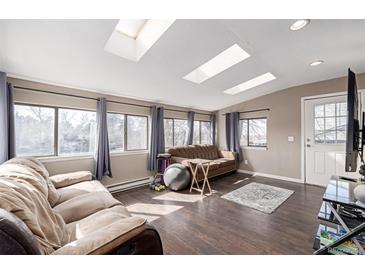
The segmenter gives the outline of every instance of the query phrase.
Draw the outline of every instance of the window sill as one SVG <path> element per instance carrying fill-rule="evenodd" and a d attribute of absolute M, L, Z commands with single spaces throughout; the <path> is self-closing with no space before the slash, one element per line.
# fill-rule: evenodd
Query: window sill
<path fill-rule="evenodd" d="M 245 150 L 262 150 L 267 151 L 268 149 L 268 147 L 261 147 L 247 146 L 242 146 L 241 148 Z"/>
<path fill-rule="evenodd" d="M 134 151 L 130 151 L 116 152 L 111 152 L 110 155 L 112 157 L 124 156 L 131 155 L 138 155 L 147 154 L 150 152 L 147 150 L 138 150 Z"/>
<path fill-rule="evenodd" d="M 43 163 L 51 162 L 68 161 L 72 161 L 86 159 L 93 159 L 94 156 L 89 154 L 87 155 L 79 155 L 61 156 L 57 156 L 41 157 L 37 157 L 37 159 L 41 161 Z"/>
<path fill-rule="evenodd" d="M 80 155 L 60 156 L 56 156 L 42 157 L 38 157 L 36 158 L 42 162 L 42 163 L 53 162 L 68 161 L 72 161 L 88 159 L 93 159 L 95 155 Z M 133 151 L 117 152 L 112 152 L 110 153 L 110 157 L 115 157 L 133 155 L 138 155 L 147 154 L 150 152 L 147 150 L 141 150 L 137 151 Z"/>

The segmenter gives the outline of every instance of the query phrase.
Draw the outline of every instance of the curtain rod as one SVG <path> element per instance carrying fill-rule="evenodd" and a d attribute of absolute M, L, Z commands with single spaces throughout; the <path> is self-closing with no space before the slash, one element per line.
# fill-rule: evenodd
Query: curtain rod
<path fill-rule="evenodd" d="M 247 113 L 255 112 L 266 111 L 270 111 L 270 110 L 269 108 L 265 108 L 263 109 L 259 109 L 244 111 L 239 112 L 240 114 Z M 228 113 L 223 113 L 225 114 L 221 114 L 224 116 Z"/>
<path fill-rule="evenodd" d="M 63 93 L 62 93 L 46 90 L 37 89 L 25 87 L 17 86 L 12 87 L 15 89 L 20 89 L 28 91 L 46 93 L 55 95 L 66 96 L 83 99 L 92 100 L 96 101 L 99 99 L 95 98 L 86 96 Z M 140 104 L 122 102 L 111 100 L 107 100 L 107 102 L 112 103 L 134 106 L 138 107 L 151 108 L 151 106 L 148 106 Z M 188 113 L 188 111 L 171 109 L 167 108 L 164 108 L 164 110 L 178 112 L 184 113 Z M 196 114 L 207 115 L 209 116 L 210 114 L 199 112 L 195 112 Z"/>

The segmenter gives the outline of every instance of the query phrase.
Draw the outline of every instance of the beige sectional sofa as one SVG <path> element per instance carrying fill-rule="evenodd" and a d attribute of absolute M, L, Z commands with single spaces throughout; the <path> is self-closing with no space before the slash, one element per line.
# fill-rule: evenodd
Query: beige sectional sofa
<path fill-rule="evenodd" d="M 235 152 L 219 150 L 215 145 L 190 145 L 188 146 L 174 147 L 169 149 L 167 153 L 171 154 L 173 163 L 180 163 L 188 167 L 189 165 L 189 160 L 194 159 L 202 159 L 211 160 L 208 176 L 210 178 L 225 174 L 231 172 L 237 171 L 237 156 Z M 198 182 L 204 179 L 201 169 L 199 169 L 197 176 Z"/>
<path fill-rule="evenodd" d="M 0 217 L 0 241 L 4 243 L 0 249 L 0 254 L 138 254 L 162 254 L 162 247 L 160 238 L 156 230 L 147 224 L 145 219 L 138 217 L 132 216 L 120 201 L 116 200 L 100 182 L 92 179 L 92 174 L 87 171 L 83 171 L 53 176 L 49 176 L 48 171 L 41 162 L 34 158 L 15 158 L 0 165 Z M 16 247 L 20 242 L 24 242 L 24 246 Z"/>

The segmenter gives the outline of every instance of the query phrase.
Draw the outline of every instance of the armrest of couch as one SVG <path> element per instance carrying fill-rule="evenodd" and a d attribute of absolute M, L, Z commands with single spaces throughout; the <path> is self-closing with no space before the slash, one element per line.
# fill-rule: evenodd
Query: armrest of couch
<path fill-rule="evenodd" d="M 92 180 L 92 176 L 91 172 L 87 171 L 76 171 L 78 172 L 74 172 L 68 173 L 55 175 L 50 177 L 51 182 L 54 184 L 55 188 L 60 188 L 64 187 L 78 183 L 85 181 L 90 181 Z"/>
<path fill-rule="evenodd" d="M 141 233 L 146 229 L 145 225 L 147 220 L 137 217 L 128 217 L 120 221 L 111 223 L 111 224 L 93 232 L 81 238 L 71 242 L 63 246 L 51 254 L 54 255 L 86 255 L 91 254 L 98 255 L 107 254 L 129 240 Z"/>
<path fill-rule="evenodd" d="M 220 150 L 219 152 L 219 156 L 222 158 L 224 158 L 232 160 L 236 160 L 237 158 L 237 153 L 235 152 Z"/>

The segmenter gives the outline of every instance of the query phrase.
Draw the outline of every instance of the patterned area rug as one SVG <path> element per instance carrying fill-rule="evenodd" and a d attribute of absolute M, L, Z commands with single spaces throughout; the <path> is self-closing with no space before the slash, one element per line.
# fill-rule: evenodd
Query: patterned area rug
<path fill-rule="evenodd" d="M 251 183 L 244 186 L 220 197 L 237 203 L 246 206 L 263 212 L 269 214 L 273 212 L 294 193 L 294 191 L 286 189 L 275 187 L 268 185 L 256 183 Z"/>

